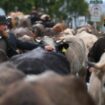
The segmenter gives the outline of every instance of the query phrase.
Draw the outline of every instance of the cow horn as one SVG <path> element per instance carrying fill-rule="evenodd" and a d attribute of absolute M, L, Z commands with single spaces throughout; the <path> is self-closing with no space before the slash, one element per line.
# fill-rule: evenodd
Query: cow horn
<path fill-rule="evenodd" d="M 95 63 L 90 61 L 87 61 L 88 66 L 93 67 L 94 67 Z"/>
<path fill-rule="evenodd" d="M 90 67 L 93 67 L 99 69 L 100 67 L 101 66 L 97 63 L 89 61 L 87 61 L 87 65 Z"/>

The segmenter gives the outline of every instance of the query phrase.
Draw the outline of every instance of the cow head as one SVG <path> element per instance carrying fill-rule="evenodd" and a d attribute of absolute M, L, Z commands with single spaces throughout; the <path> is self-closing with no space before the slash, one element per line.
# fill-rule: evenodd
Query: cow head
<path fill-rule="evenodd" d="M 102 80 L 105 75 L 105 53 L 103 53 L 99 61 L 100 62 L 95 63 L 91 62 L 88 62 L 88 65 L 93 68 L 90 68 L 93 70 L 94 68 L 94 72 L 99 79 L 99 80 L 103 81 Z"/>

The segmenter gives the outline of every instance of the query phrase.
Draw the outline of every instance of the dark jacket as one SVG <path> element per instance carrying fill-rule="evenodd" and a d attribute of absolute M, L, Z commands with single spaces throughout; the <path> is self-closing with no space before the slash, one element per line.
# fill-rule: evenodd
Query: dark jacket
<path fill-rule="evenodd" d="M 7 53 L 8 57 L 12 57 L 12 56 L 17 54 L 16 50 L 18 49 L 25 50 L 31 50 L 38 47 L 39 46 L 43 47 L 43 45 L 39 44 L 35 44 L 27 42 L 24 42 L 19 40 L 15 37 L 13 33 L 9 33 L 9 37 L 6 39 L 4 39 L 7 44 Z"/>

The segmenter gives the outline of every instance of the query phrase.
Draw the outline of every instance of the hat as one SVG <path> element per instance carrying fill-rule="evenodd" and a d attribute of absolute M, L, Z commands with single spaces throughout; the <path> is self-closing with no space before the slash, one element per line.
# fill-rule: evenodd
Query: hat
<path fill-rule="evenodd" d="M 7 20 L 5 16 L 0 16 L 0 24 L 7 24 Z"/>

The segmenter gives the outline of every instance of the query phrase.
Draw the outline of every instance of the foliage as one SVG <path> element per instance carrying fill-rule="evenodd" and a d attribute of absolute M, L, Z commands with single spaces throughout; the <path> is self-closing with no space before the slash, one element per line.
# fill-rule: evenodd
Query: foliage
<path fill-rule="evenodd" d="M 71 16 L 76 15 L 74 16 L 82 15 L 86 15 L 88 12 L 88 4 L 83 0 L 0 0 L 0 6 L 5 9 L 7 13 L 11 11 L 14 11 L 15 7 L 16 7 L 20 8 L 18 9 L 26 13 L 29 13 L 34 5 L 37 8 L 43 8 L 44 12 L 47 13 L 52 16 L 56 18 L 58 18 L 62 20 L 62 19 L 66 19 L 70 17 L 68 16 Z"/>

